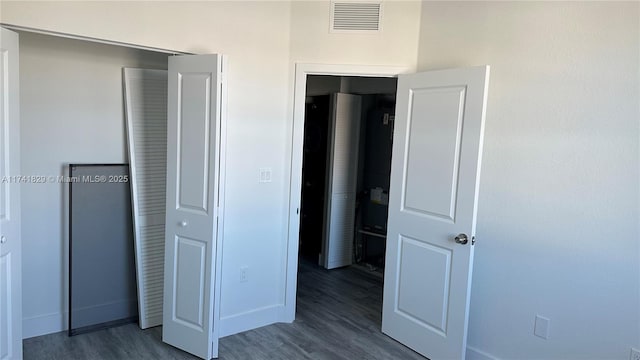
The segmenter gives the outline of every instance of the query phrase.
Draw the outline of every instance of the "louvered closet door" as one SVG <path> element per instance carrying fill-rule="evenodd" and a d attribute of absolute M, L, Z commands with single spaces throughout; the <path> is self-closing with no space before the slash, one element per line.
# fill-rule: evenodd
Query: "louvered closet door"
<path fill-rule="evenodd" d="M 329 132 L 327 197 L 325 206 L 326 210 L 323 255 L 324 267 L 328 269 L 352 265 L 355 219 L 355 206 L 360 125 L 362 98 L 357 95 L 338 93 L 333 95 L 332 102 L 332 115 Z"/>
<path fill-rule="evenodd" d="M 163 298 L 163 286 L 166 190 L 167 120 L 167 71 L 161 70 L 135 69 L 124 69 L 130 167 L 134 221 L 140 322 L 140 327 L 144 329 L 162 324 Z"/>

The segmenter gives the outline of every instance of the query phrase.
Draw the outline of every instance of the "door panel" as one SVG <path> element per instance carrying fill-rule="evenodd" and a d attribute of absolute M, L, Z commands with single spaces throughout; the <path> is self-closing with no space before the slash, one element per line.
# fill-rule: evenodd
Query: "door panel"
<path fill-rule="evenodd" d="M 206 262 L 206 242 L 180 237 L 176 237 L 176 246 L 177 260 L 175 266 L 175 275 L 176 280 L 175 299 L 174 309 L 176 320 L 199 331 L 203 331 L 204 322 L 203 315 L 205 304 L 205 298 L 204 294 L 205 286 L 205 277 L 203 276 L 206 272 L 205 266 Z"/>
<path fill-rule="evenodd" d="M 163 341 L 205 359 L 216 357 L 218 353 L 219 285 L 220 254 L 217 239 L 218 200 L 220 152 L 221 100 L 221 58 L 217 55 L 197 55 L 193 56 L 174 56 L 169 59 L 168 84 L 167 198 L 166 220 L 164 306 L 163 317 Z"/>
<path fill-rule="evenodd" d="M 400 235 L 400 255 L 398 273 L 398 286 L 395 292 L 398 313 L 415 322 L 439 332 L 446 333 L 446 323 L 449 295 L 451 256 L 450 250 L 437 247 L 425 242 Z M 421 274 L 420 278 L 413 275 L 417 273 Z"/>
<path fill-rule="evenodd" d="M 18 34 L 0 27 L 0 187 L 0 359 L 22 359 L 22 311 L 20 212 L 20 181 L 15 178 L 20 175 L 19 160 L 19 101 Z"/>
<path fill-rule="evenodd" d="M 478 188 L 489 67 L 446 70 L 399 76 L 392 162 L 383 311 L 383 332 L 430 359 L 461 359 L 465 358 L 470 286 L 471 282 Z M 464 244 L 455 241 L 456 235 L 467 234 L 468 242 Z"/>
<path fill-rule="evenodd" d="M 408 163 L 405 169 L 405 191 L 403 195 L 404 209 L 453 221 L 454 218 L 460 148 L 465 91 L 465 87 L 451 87 L 439 88 L 423 88 L 412 91 L 409 99 L 411 111 L 407 120 L 408 138 L 408 153 L 406 158 Z M 427 116 L 437 112 L 438 117 Z"/>
<path fill-rule="evenodd" d="M 209 151 L 202 151 L 210 149 L 210 134 L 209 130 L 210 120 L 211 98 L 210 94 L 212 74 L 208 73 L 203 74 L 197 73 L 180 73 L 179 77 L 178 118 L 178 129 L 180 136 L 178 145 L 178 160 L 179 176 L 177 180 L 179 185 L 178 210 L 191 210 L 206 215 L 208 211 L 208 200 L 209 185 L 208 176 L 210 172 Z"/>

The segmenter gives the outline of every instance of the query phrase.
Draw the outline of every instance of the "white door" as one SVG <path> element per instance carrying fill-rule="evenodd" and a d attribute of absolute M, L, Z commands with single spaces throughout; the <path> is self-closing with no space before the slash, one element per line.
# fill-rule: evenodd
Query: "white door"
<path fill-rule="evenodd" d="M 383 317 L 382 332 L 431 359 L 464 359 L 465 356 L 478 190 L 489 67 L 480 67 L 437 71 L 399 76 L 394 134 L 384 288 Z"/>
<path fill-rule="evenodd" d="M 168 76 L 167 178 L 163 318 L 163 341 L 204 359 L 217 358 L 218 350 L 220 267 L 220 253 L 217 240 L 219 184 L 221 106 L 221 57 L 217 55 L 170 56 Z"/>
<path fill-rule="evenodd" d="M 327 185 L 325 210 L 323 254 L 323 266 L 328 269 L 352 265 L 353 250 L 355 211 L 359 143 L 362 97 L 357 95 L 337 93 L 332 95 L 332 110 L 329 130 L 327 178 Z"/>
<path fill-rule="evenodd" d="M 18 34 L 0 27 L 0 359 L 22 359 L 22 332 L 21 255 L 20 220 L 20 198 L 19 179 L 15 179 L 20 175 L 19 164 L 19 97 L 18 41 Z"/>
<path fill-rule="evenodd" d="M 133 213 L 139 312 L 139 324 L 142 329 L 162 325 L 165 237 L 166 177 L 167 151 L 167 70 L 157 70 L 125 68 L 124 73 L 126 113 Z"/>

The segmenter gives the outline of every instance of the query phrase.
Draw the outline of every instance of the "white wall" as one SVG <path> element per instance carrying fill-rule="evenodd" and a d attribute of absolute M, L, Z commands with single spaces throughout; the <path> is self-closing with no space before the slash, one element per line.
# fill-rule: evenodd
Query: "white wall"
<path fill-rule="evenodd" d="M 40 35 L 20 33 L 21 163 L 22 175 L 53 176 L 68 174 L 67 163 L 127 163 L 121 72 L 123 67 L 167 68 L 167 55 Z M 68 248 L 65 214 L 66 184 L 30 184 L 22 186 L 23 299 L 24 335 L 28 337 L 61 330 L 67 319 L 67 280 Z"/>
<path fill-rule="evenodd" d="M 495 2 L 423 2 L 419 62 L 420 70 L 487 64 L 492 65 L 478 216 L 476 255 L 471 303 L 469 346 L 502 359 L 628 359 L 630 346 L 640 346 L 639 247 L 639 124 L 640 12 L 638 3 L 588 2 L 555 3 Z M 551 318 L 550 338 L 545 340 L 532 335 L 535 314 Z"/>
<path fill-rule="evenodd" d="M 127 2 L 1 1 L 0 21 L 4 23 L 195 53 L 222 53 L 228 56 L 227 80 L 228 84 L 226 178 L 221 314 L 221 334 L 229 334 L 283 319 L 287 241 L 289 176 L 293 96 L 293 71 L 295 62 L 384 64 L 411 67 L 416 64 L 420 11 L 420 1 L 395 1 L 385 4 L 384 33 L 376 35 L 347 35 L 329 34 L 329 0 L 296 2 L 284 1 Z M 62 250 L 52 254 L 35 248 L 32 255 L 51 263 L 47 268 L 33 263 L 24 265 L 36 275 L 48 271 L 61 272 Z M 31 308 L 29 316 L 39 316 L 62 311 L 60 307 L 38 303 Z M 273 170 L 271 183 L 258 183 L 258 169 L 269 166 Z M 24 214 L 38 223 L 51 221 L 48 214 L 41 213 L 37 215 Z M 240 283 L 240 269 L 247 265 L 249 281 Z"/>
<path fill-rule="evenodd" d="M 324 1 L 293 1 L 291 7 L 291 61 L 306 63 L 389 65 L 412 67 L 416 64 L 420 23 L 420 1 L 386 0 L 383 5 L 382 32 L 374 34 L 353 34 L 329 33 L 330 0 Z"/>

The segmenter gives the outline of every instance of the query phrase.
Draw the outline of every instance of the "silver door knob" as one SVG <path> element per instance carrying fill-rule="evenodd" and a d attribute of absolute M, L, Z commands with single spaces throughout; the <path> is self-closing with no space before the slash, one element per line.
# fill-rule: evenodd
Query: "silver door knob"
<path fill-rule="evenodd" d="M 0 244 L 3 244 L 7 242 L 7 238 L 5 236 L 1 236 L 0 239 Z"/>
<path fill-rule="evenodd" d="M 177 224 L 182 227 L 186 227 L 188 224 L 189 223 L 185 220 L 183 220 Z"/>
<path fill-rule="evenodd" d="M 455 237 L 455 242 L 463 245 L 468 243 L 468 238 L 466 234 L 462 233 Z"/>

